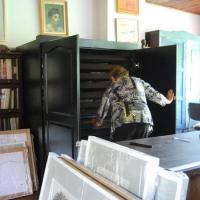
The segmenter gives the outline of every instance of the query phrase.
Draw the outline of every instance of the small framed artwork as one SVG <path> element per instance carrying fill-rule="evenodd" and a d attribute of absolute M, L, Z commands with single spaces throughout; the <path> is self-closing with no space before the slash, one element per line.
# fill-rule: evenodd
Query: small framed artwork
<path fill-rule="evenodd" d="M 123 18 L 117 18 L 116 21 L 116 41 L 119 42 L 128 42 L 137 43 L 138 41 L 139 36 L 138 25 L 138 21 L 137 19 Z"/>
<path fill-rule="evenodd" d="M 116 0 L 117 10 L 118 13 L 123 13 L 135 15 L 139 15 L 139 0 Z"/>
<path fill-rule="evenodd" d="M 68 33 L 68 27 L 67 8 L 67 4 L 66 0 L 40 0 L 40 8 L 41 30 L 41 34 L 54 35 L 67 35 Z"/>
<path fill-rule="evenodd" d="M 3 41 L 5 41 L 5 34 L 6 36 L 5 31 L 5 0 L 0 0 L 0 42 Z"/>

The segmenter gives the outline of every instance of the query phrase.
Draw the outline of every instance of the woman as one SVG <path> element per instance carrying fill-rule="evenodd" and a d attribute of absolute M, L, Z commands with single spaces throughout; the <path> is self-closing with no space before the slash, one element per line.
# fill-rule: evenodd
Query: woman
<path fill-rule="evenodd" d="M 134 77 L 130 77 L 128 70 L 121 66 L 117 65 L 111 70 L 110 75 L 112 82 L 111 86 L 106 90 L 102 98 L 101 104 L 98 110 L 96 119 L 92 120 L 93 125 L 100 128 L 111 106 L 111 130 L 110 139 L 113 141 L 117 141 L 128 140 L 148 137 L 152 133 L 153 129 L 153 122 L 151 114 L 147 104 L 147 99 L 163 106 L 172 103 L 174 96 L 174 92 L 170 89 L 167 94 L 167 98 L 163 95 L 150 86 L 147 82 L 139 78 Z"/>

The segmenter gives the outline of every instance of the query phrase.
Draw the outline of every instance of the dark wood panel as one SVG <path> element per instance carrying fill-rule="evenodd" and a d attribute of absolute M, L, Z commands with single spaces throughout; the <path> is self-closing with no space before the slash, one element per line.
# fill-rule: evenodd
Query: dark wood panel
<path fill-rule="evenodd" d="M 100 71 L 98 72 L 103 71 L 109 71 L 112 67 L 112 65 L 110 65 L 107 63 L 81 63 L 80 65 L 80 69 L 81 73 L 83 70 L 84 72 L 87 71 Z"/>
<path fill-rule="evenodd" d="M 112 83 L 109 81 L 95 82 L 91 82 L 93 81 L 89 82 L 81 82 L 80 87 L 82 89 L 105 89 Z"/>
<path fill-rule="evenodd" d="M 100 106 L 101 101 L 99 100 L 95 101 L 87 101 L 83 102 L 83 100 L 80 104 L 82 109 L 83 108 L 96 108 Z"/>
<path fill-rule="evenodd" d="M 89 91 L 85 92 L 87 91 L 82 91 L 80 94 L 80 98 L 83 99 L 91 99 L 89 98 L 97 99 L 101 98 L 103 93 L 102 91 L 96 91 L 98 92 L 94 91 Z"/>
<path fill-rule="evenodd" d="M 81 81 L 86 80 L 108 80 L 109 78 L 108 73 L 101 72 L 103 73 L 99 72 L 91 72 L 89 73 L 81 73 L 80 75 L 80 79 Z"/>

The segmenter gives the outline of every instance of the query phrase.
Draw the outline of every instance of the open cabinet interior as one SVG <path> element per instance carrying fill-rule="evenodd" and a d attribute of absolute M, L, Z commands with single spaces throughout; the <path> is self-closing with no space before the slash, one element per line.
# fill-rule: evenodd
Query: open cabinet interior
<path fill-rule="evenodd" d="M 102 96 L 106 89 L 110 86 L 111 82 L 109 78 L 109 72 L 115 64 L 119 64 L 123 65 L 127 68 L 130 69 L 133 64 L 130 60 L 132 52 L 111 50 L 85 49 L 81 49 L 80 52 L 80 139 L 87 139 L 88 135 L 93 135 L 107 139 L 109 139 L 110 131 L 110 111 L 104 121 L 102 126 L 98 128 L 95 128 L 91 125 L 90 120 L 96 117 L 97 110 L 100 105 Z"/>

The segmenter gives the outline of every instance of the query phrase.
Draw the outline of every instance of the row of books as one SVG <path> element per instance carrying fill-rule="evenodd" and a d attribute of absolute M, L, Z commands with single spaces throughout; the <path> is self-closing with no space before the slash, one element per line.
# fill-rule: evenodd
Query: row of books
<path fill-rule="evenodd" d="M 17 117 L 13 117 L 9 118 L 1 118 L 0 121 L 0 129 L 1 131 L 6 130 L 14 130 L 19 128 L 19 118 Z"/>
<path fill-rule="evenodd" d="M 0 59 L 0 80 L 18 80 L 18 59 L 14 58 L 15 59 Z"/>
<path fill-rule="evenodd" d="M 17 88 L 1 88 L 0 91 L 0 109 L 19 109 L 19 89 Z"/>

